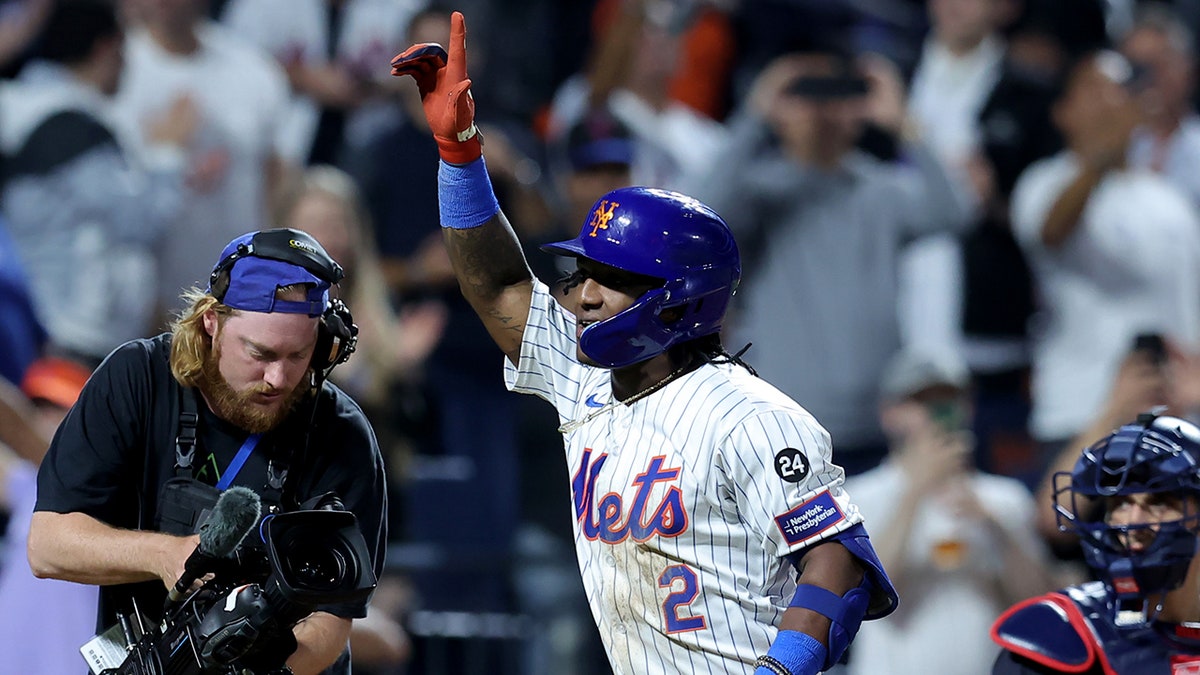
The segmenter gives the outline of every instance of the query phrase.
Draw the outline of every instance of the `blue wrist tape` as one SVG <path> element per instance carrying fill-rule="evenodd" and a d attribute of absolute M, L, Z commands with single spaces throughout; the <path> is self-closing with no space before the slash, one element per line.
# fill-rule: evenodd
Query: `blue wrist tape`
<path fill-rule="evenodd" d="M 438 175 L 438 192 L 441 226 L 454 229 L 469 229 L 481 226 L 501 209 L 494 194 L 484 160 L 481 156 L 478 160 L 464 165 L 452 165 L 440 160 Z"/>
<path fill-rule="evenodd" d="M 766 660 L 773 661 L 773 665 L 782 666 L 791 675 L 816 675 L 821 672 L 826 658 L 826 648 L 816 639 L 804 633 L 791 630 L 781 630 L 766 655 Z M 776 669 L 761 663 L 755 671 L 755 675 L 778 675 Z"/>

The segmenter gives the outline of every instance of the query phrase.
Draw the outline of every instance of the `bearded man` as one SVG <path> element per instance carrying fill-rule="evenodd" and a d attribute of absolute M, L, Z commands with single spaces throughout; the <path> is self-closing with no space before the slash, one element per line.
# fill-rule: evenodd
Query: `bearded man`
<path fill-rule="evenodd" d="M 196 534 L 223 491 L 238 485 L 258 493 L 264 515 L 312 508 L 331 492 L 356 516 L 377 578 L 381 574 L 386 533 L 386 497 L 383 461 L 373 431 L 358 405 L 325 377 L 353 351 L 357 331 L 345 306 L 329 299 L 330 287 L 341 279 L 342 269 L 312 238 L 300 231 L 281 229 L 249 233 L 229 242 L 212 271 L 206 291 L 194 288 L 183 295 L 188 304 L 166 334 L 127 342 L 112 352 L 94 373 L 59 429 L 38 473 L 38 495 L 27 548 L 35 575 L 101 586 L 98 628 L 105 629 L 136 610 L 146 626 L 157 625 L 167 592 L 185 575 L 185 564 L 202 539 Z M 276 657 L 296 674 L 350 673 L 347 643 L 353 619 L 365 617 L 367 600 L 320 606 L 295 626 Z"/>

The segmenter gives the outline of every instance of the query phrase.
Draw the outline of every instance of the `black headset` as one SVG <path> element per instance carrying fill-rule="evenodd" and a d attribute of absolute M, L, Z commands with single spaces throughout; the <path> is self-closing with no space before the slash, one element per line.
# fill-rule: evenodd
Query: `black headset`
<path fill-rule="evenodd" d="M 214 267 L 209 280 L 210 292 L 218 301 L 222 301 L 229 287 L 231 269 L 236 261 L 247 256 L 276 260 L 301 267 L 332 286 L 338 284 L 344 276 L 344 270 L 323 248 L 315 239 L 305 232 L 289 228 L 280 228 L 256 232 L 247 243 L 241 244 Z M 314 372 L 314 386 L 327 377 L 334 367 L 347 361 L 356 348 L 359 331 L 347 306 L 339 299 L 332 299 L 320 318 L 317 341 L 311 365 Z"/>

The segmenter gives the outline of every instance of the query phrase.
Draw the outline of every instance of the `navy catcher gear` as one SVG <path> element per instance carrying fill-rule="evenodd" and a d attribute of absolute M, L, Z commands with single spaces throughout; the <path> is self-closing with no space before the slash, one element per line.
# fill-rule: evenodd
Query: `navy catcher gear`
<path fill-rule="evenodd" d="M 1086 620 L 1077 606 L 1060 591 L 1024 600 L 1005 611 L 994 623 L 990 632 L 993 640 L 1006 650 L 1045 666 L 1066 672 L 1084 672 L 1095 663 L 1097 656 L 1094 633 L 1088 630 Z"/>
<path fill-rule="evenodd" d="M 1070 474 L 1062 472 L 1055 475 L 1055 506 L 1060 529 L 1079 534 L 1087 562 L 1113 591 L 1119 601 L 1141 604 L 1147 595 L 1172 590 L 1180 585 L 1196 552 L 1199 517 L 1196 500 L 1200 500 L 1200 429 L 1183 419 L 1145 413 L 1133 424 L 1127 425 L 1085 450 Z M 1097 500 L 1143 493 L 1164 493 L 1180 500 L 1182 517 L 1165 522 L 1112 525 L 1107 522 L 1106 509 Z M 1146 607 L 1139 612 L 1125 613 L 1117 622 L 1126 624 L 1146 622 Z M 1127 544 L 1135 538 L 1149 541 L 1135 550 Z M 1071 497 L 1066 505 L 1059 497 L 1068 491 Z"/>
<path fill-rule="evenodd" d="M 1102 582 L 1089 582 L 1023 601 L 1004 612 L 992 626 L 991 637 L 1006 651 L 1032 661 L 1048 669 L 1035 672 L 1130 674 L 1196 672 L 1197 656 L 1200 652 L 1200 638 L 1195 631 L 1180 625 L 1140 625 L 1131 627 L 1119 624 L 1119 604 L 1109 588 Z M 1011 659 L 1001 658 L 997 665 L 1012 663 Z M 1007 669 L 993 669 L 994 673 L 1017 672 Z M 1026 673 L 1035 671 L 1025 668 L 1019 672 Z"/>
<path fill-rule="evenodd" d="M 646 360 L 666 351 L 673 345 L 718 332 L 741 273 L 739 250 L 727 224 L 717 213 L 699 201 L 679 193 L 658 189 L 636 187 L 613 190 L 597 201 L 577 238 L 544 245 L 541 249 L 561 255 L 585 258 L 626 271 L 663 280 L 663 285 L 647 291 L 628 308 L 610 318 L 587 327 L 580 336 L 581 351 L 602 366 L 616 368 Z"/>

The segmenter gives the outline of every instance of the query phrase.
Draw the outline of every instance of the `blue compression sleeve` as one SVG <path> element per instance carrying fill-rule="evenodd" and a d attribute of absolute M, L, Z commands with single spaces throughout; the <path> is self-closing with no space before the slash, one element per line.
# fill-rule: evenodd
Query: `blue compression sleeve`
<path fill-rule="evenodd" d="M 765 656 L 759 658 L 754 675 L 817 675 L 821 670 L 826 658 L 826 648 L 816 639 L 804 633 L 791 630 L 781 630 Z"/>
<path fill-rule="evenodd" d="M 484 159 L 481 156 L 478 160 L 464 165 L 452 165 L 439 160 L 438 183 L 438 192 L 441 226 L 454 229 L 469 229 L 481 226 L 501 209 L 494 194 Z"/>

